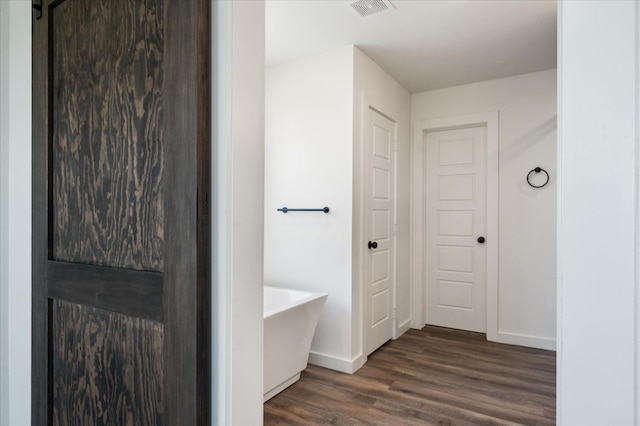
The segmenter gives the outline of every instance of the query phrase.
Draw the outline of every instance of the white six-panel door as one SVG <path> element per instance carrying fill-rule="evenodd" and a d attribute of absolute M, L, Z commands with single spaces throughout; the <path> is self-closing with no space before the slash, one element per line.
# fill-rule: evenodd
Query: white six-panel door
<path fill-rule="evenodd" d="M 486 126 L 425 132 L 425 162 L 426 166 L 425 181 L 425 235 L 426 324 L 480 332 L 486 332 L 486 243 L 482 239 L 486 237 Z"/>
<path fill-rule="evenodd" d="M 395 123 L 379 113 L 370 109 L 365 144 L 365 180 L 364 184 L 365 196 L 365 236 L 367 240 L 362 243 L 368 246 L 371 242 L 371 247 L 365 247 L 364 266 L 363 316 L 364 320 L 364 343 L 365 355 L 369 355 L 393 336 L 394 271 L 395 247 L 394 226 L 395 216 L 394 212 L 395 166 Z"/>

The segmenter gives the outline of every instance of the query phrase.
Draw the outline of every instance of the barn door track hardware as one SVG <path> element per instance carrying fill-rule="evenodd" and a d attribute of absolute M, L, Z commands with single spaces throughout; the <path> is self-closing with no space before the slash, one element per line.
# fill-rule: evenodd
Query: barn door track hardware
<path fill-rule="evenodd" d="M 33 2 L 32 5 L 32 6 L 35 11 L 35 19 L 37 20 L 42 18 L 42 12 L 43 14 L 42 5 L 42 0 L 35 0 L 34 4 Z"/>

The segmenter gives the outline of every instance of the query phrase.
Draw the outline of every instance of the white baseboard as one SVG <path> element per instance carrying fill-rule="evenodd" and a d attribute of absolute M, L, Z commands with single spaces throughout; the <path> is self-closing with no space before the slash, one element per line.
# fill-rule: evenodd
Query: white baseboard
<path fill-rule="evenodd" d="M 279 393 L 299 380 L 301 375 L 299 373 L 288 379 L 268 392 L 263 395 L 263 403 L 267 401 Z"/>
<path fill-rule="evenodd" d="M 351 360 L 341 358 L 311 351 L 309 355 L 309 363 L 315 365 L 350 374 L 354 373 L 363 366 L 366 361 L 362 354 Z"/>
<path fill-rule="evenodd" d="M 502 331 L 498 331 L 497 333 L 486 332 L 486 337 L 488 341 L 499 343 L 515 345 L 535 348 L 556 351 L 557 343 L 555 338 L 542 337 Z M 420 330 L 421 328 L 411 326 L 411 328 Z"/>
<path fill-rule="evenodd" d="M 410 318 L 409 318 L 398 326 L 396 330 L 396 339 L 403 335 L 406 332 L 411 328 L 412 319 Z"/>
<path fill-rule="evenodd" d="M 509 344 L 523 346 L 556 351 L 556 339 L 522 334 L 499 331 L 496 334 L 491 336 L 487 333 L 487 340 L 499 343 Z"/>

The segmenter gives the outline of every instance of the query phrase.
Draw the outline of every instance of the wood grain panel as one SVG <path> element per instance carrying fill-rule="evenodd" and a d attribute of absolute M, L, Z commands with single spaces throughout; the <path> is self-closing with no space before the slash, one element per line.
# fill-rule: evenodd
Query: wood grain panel
<path fill-rule="evenodd" d="M 173 425 L 210 425 L 210 419 L 210 323 L 210 221 L 208 203 L 210 191 L 210 86 L 210 0 L 183 1 L 166 2 L 167 19 L 165 52 L 166 100 L 165 118 L 167 125 L 165 135 L 166 162 L 164 180 L 167 190 L 165 194 L 166 241 L 165 246 L 166 264 L 164 277 L 165 287 L 165 362 L 183 368 L 166 370 L 165 388 L 177 395 L 193 395 L 195 399 L 181 398 L 167 398 L 165 406 L 166 422 Z M 173 191 L 168 188 L 190 188 L 190 191 Z M 197 84 L 176 84 L 187 81 Z"/>
<path fill-rule="evenodd" d="M 163 211 L 163 174 L 164 8 L 162 0 L 67 0 L 54 7 L 50 44 L 53 48 L 52 63 L 52 115 L 53 187 L 52 191 L 53 229 L 52 254 L 53 260 L 156 271 L 163 271 L 164 222 Z"/>
<path fill-rule="evenodd" d="M 157 272 L 139 271 L 129 269 L 113 268 L 52 261 L 45 264 L 50 281 L 48 296 L 54 299 L 60 299 L 75 303 L 92 306 L 97 308 L 141 318 L 163 321 L 163 274 Z"/>
<path fill-rule="evenodd" d="M 139 319 L 57 300 L 53 302 L 52 323 L 53 355 L 53 425 L 157 425 L 163 422 L 163 403 L 162 399 L 163 363 L 162 355 L 163 337 L 163 324 L 149 320 Z"/>
<path fill-rule="evenodd" d="M 555 352 L 487 342 L 483 334 L 429 326 L 422 331 L 410 330 L 398 339 L 387 343 L 371 355 L 365 365 L 353 375 L 346 374 L 311 365 L 303 372 L 299 381 L 264 404 L 264 425 L 271 425 L 426 425 L 555 425 Z"/>

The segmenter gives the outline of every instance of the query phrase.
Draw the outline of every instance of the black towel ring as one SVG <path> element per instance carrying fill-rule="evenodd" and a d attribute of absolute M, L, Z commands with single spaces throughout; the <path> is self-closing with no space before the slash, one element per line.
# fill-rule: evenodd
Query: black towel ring
<path fill-rule="evenodd" d="M 528 173 L 527 178 L 527 182 L 531 187 L 536 188 L 541 188 L 547 185 L 549 181 L 549 175 L 547 171 L 539 167 L 536 167 Z M 535 185 L 531 183 L 530 178 L 533 172 L 537 173 L 544 172 L 545 176 L 546 174 L 546 179 L 544 183 L 540 185 Z"/>

